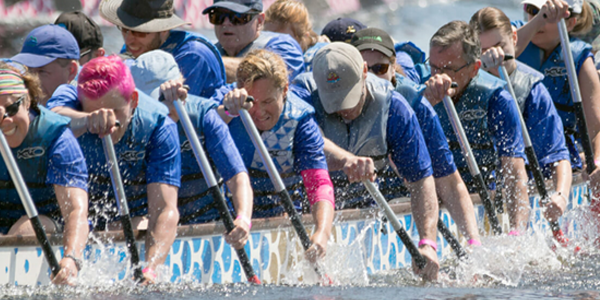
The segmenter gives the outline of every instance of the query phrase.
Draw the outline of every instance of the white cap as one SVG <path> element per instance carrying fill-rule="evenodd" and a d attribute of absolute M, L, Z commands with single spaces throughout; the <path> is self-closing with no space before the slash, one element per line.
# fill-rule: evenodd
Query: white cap
<path fill-rule="evenodd" d="M 165 82 L 178 79 L 181 77 L 181 73 L 176 61 L 172 55 L 162 50 L 153 50 L 143 54 L 133 61 L 130 67 L 130 70 L 135 83 L 136 88 L 149 95 L 155 100 L 159 100 L 160 85 Z"/>
<path fill-rule="evenodd" d="M 577 13 L 578 14 L 582 12 L 583 0 L 563 0 L 568 3 L 573 13 Z M 541 8 L 547 1 L 548 0 L 525 0 L 520 3 L 524 5 L 526 4 L 530 4 L 536 6 L 537 8 Z"/>

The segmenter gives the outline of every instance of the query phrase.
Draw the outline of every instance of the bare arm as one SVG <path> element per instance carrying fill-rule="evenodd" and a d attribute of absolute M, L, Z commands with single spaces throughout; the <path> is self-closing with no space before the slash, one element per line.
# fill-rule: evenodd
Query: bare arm
<path fill-rule="evenodd" d="M 248 221 L 252 218 L 253 197 L 253 193 L 248 175 L 246 172 L 240 172 L 226 182 L 227 186 L 232 194 L 232 201 L 236 211 L 236 215 L 245 217 Z M 241 218 L 234 220 L 235 228 L 229 233 L 225 235 L 226 242 L 232 245 L 236 249 L 241 249 L 246 243 L 249 237 L 250 228 L 248 223 Z"/>
<path fill-rule="evenodd" d="M 545 212 L 545 217 L 550 221 L 558 220 L 565 211 L 569 195 L 572 182 L 572 171 L 570 162 L 567 160 L 561 160 L 556 167 L 553 168 L 553 178 L 555 189 L 555 193 L 551 197 L 550 202 Z"/>
<path fill-rule="evenodd" d="M 66 187 L 58 185 L 53 185 L 61 212 L 64 219 L 64 232 L 63 237 L 64 251 L 65 255 L 71 255 L 78 259 L 83 258 L 83 251 L 87 243 L 89 229 L 87 220 L 88 212 L 88 193 L 82 189 L 73 187 Z M 68 283 L 69 277 L 76 277 L 78 272 L 74 259 L 65 256 L 60 262 L 61 271 L 52 282 L 59 283 Z"/>
<path fill-rule="evenodd" d="M 528 178 L 525 169 L 525 164 L 523 158 L 505 157 L 501 157 L 501 170 L 505 179 L 509 215 L 511 230 L 516 230 L 522 232 L 526 229 L 530 209 L 529 204 L 527 188 L 527 182 Z"/>
<path fill-rule="evenodd" d="M 146 251 L 146 259 L 149 268 L 154 269 L 159 265 L 163 264 L 175 239 L 179 217 L 177 202 L 178 188 L 171 185 L 160 183 L 152 183 L 147 185 L 148 203 L 148 217 L 149 221 L 148 230 L 145 243 Z"/>
<path fill-rule="evenodd" d="M 347 176 L 350 183 L 366 180 L 374 181 L 376 178 L 375 168 L 372 158 L 357 156 L 345 150 L 338 146 L 330 140 L 324 137 L 324 149 L 329 171 L 336 171 L 343 170 Z"/>
<path fill-rule="evenodd" d="M 225 68 L 227 83 L 232 83 L 236 81 L 237 79 L 237 71 L 238 67 L 242 60 L 242 58 L 232 57 L 222 57 Z"/>
<path fill-rule="evenodd" d="M 581 90 L 582 102 L 590 136 L 590 138 L 593 144 L 594 152 L 594 157 L 596 160 L 600 159 L 600 81 L 595 68 L 592 58 L 587 58 L 582 66 L 578 76 L 579 84 Z"/>
<path fill-rule="evenodd" d="M 435 178 L 435 182 L 437 194 L 441 199 L 447 209 L 457 224 L 461 233 L 467 237 L 467 239 L 474 239 L 478 241 L 480 239 L 476 221 L 474 215 L 474 211 L 473 204 L 467 189 L 458 171 L 441 178 Z"/>
<path fill-rule="evenodd" d="M 326 256 L 327 245 L 331 232 L 334 215 L 334 208 L 329 201 L 317 201 L 311 208 L 313 218 L 315 222 L 315 229 L 311 239 L 313 246 L 307 252 L 307 257 L 311 262 L 315 262 L 317 258 Z"/>
<path fill-rule="evenodd" d="M 89 113 L 78 111 L 68 107 L 62 106 L 50 109 L 54 112 L 67 117 L 71 118 L 70 127 L 73 133 L 76 138 L 82 135 L 87 132 L 87 118 Z"/>

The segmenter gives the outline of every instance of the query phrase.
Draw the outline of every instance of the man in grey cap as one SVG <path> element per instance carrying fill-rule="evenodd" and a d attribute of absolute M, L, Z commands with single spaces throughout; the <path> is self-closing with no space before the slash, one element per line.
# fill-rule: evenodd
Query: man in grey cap
<path fill-rule="evenodd" d="M 209 98 L 215 90 L 225 84 L 225 70 L 219 52 L 213 44 L 204 37 L 198 34 L 174 29 L 187 23 L 175 14 L 172 0 L 105 0 L 100 3 L 100 15 L 108 21 L 116 25 L 121 30 L 125 44 L 124 50 L 135 58 L 146 52 L 157 49 L 163 50 L 172 54 L 176 60 L 191 89 L 188 93 Z"/>
<path fill-rule="evenodd" d="M 438 206 L 430 157 L 415 114 L 411 107 L 401 95 L 397 93 L 389 82 L 378 78 L 371 74 L 359 51 L 353 46 L 345 43 L 334 42 L 319 51 L 313 60 L 313 73 L 306 73 L 299 76 L 294 80 L 292 90 L 314 106 L 316 118 L 325 138 L 325 152 L 330 173 L 335 187 L 336 205 L 340 208 L 364 207 L 371 204 L 371 199 L 361 183 L 365 180 L 376 181 L 387 200 L 401 196 L 406 193 L 398 188 L 403 186 L 402 181 L 393 171 L 389 159 L 394 162 L 399 173 L 406 180 L 411 196 L 412 211 L 420 237 L 419 250 L 428 262 L 424 269 L 414 269 L 426 279 L 436 280 L 439 268 L 436 239 L 437 233 Z"/>
<path fill-rule="evenodd" d="M 263 31 L 265 17 L 262 0 L 215 0 L 213 5 L 204 10 L 202 14 L 208 14 L 210 23 L 215 26 L 215 34 L 218 40 L 217 46 L 223 58 L 227 76 L 227 82 L 235 82 L 237 68 L 242 59 L 251 49 L 265 49 L 274 52 L 282 57 L 288 68 L 290 81 L 304 70 L 304 61 L 301 47 L 294 38 L 287 34 Z"/>

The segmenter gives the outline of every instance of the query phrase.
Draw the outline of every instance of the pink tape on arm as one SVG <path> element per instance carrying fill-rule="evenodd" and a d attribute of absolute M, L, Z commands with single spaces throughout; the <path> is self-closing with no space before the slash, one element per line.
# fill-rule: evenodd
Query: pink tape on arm
<path fill-rule="evenodd" d="M 317 202 L 322 201 L 328 201 L 335 209 L 335 202 L 333 189 L 333 185 L 329 175 L 328 171 L 324 169 L 311 169 L 307 170 L 301 171 L 302 178 L 307 192 L 307 196 L 311 207 Z"/>

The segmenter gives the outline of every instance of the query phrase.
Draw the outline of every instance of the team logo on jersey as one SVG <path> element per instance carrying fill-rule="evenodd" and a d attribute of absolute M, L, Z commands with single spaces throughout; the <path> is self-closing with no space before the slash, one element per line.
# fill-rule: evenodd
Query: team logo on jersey
<path fill-rule="evenodd" d="M 554 67 L 546 69 L 544 71 L 545 76 L 556 77 L 562 77 L 566 75 L 567 73 L 566 68 L 564 67 Z"/>
<path fill-rule="evenodd" d="M 187 140 L 181 144 L 181 152 L 186 151 L 191 151 L 192 149 L 191 144 L 189 140 Z"/>
<path fill-rule="evenodd" d="M 327 81 L 329 83 L 335 83 L 339 81 L 340 80 L 339 75 L 335 72 L 331 72 L 328 74 Z"/>
<path fill-rule="evenodd" d="M 123 152 L 120 158 L 124 161 L 136 161 L 143 160 L 145 157 L 145 151 L 127 151 Z"/>
<path fill-rule="evenodd" d="M 45 154 L 45 149 L 39 146 L 35 147 L 32 147 L 23 149 L 18 151 L 17 154 L 17 158 L 20 159 L 29 159 L 42 156 Z"/>
<path fill-rule="evenodd" d="M 486 116 L 486 111 L 482 109 L 471 109 L 473 110 L 468 110 L 461 112 L 460 117 L 461 120 L 470 121 L 480 119 Z"/>

